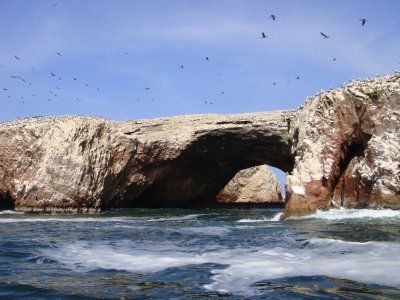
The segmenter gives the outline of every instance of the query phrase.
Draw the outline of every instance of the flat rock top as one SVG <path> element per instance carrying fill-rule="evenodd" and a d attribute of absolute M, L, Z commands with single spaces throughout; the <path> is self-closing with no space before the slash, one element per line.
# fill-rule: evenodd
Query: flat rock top
<path fill-rule="evenodd" d="M 149 141 L 162 140 L 186 140 L 195 134 L 213 130 L 243 127 L 261 127 L 272 132 L 284 130 L 287 126 L 287 119 L 293 118 L 296 114 L 296 110 L 279 110 L 277 111 L 236 114 L 209 114 L 187 115 L 150 119 L 120 121 L 116 121 L 100 118 L 84 116 L 35 117 L 5 122 L 0 123 L 0 131 L 9 130 L 17 130 L 22 127 L 33 129 L 36 127 L 45 127 L 55 125 L 62 127 L 78 126 L 87 124 L 94 125 L 104 125 L 116 132 L 128 134 L 134 137 L 142 137 Z"/>

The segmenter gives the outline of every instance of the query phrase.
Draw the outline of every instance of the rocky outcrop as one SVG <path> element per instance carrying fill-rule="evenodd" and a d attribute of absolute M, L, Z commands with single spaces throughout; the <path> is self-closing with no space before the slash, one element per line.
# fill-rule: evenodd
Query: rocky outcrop
<path fill-rule="evenodd" d="M 393 75 L 352 82 L 346 87 L 321 93 L 305 102 L 297 111 L 282 111 L 233 115 L 200 115 L 122 122 L 86 117 L 68 117 L 36 118 L 0 123 L 0 207 L 34 210 L 86 211 L 112 207 L 151 206 L 189 206 L 215 202 L 217 193 L 241 170 L 266 163 L 289 173 L 286 188 L 285 216 L 309 214 L 319 209 L 342 206 L 347 207 L 400 208 L 400 72 Z"/>
<path fill-rule="evenodd" d="M 294 110 L 234 115 L 198 115 L 146 120 L 119 122 L 87 117 L 68 117 L 34 118 L 4 123 L 0 123 L 0 204 L 11 205 L 20 210 L 89 211 L 112 207 L 153 206 L 188 206 L 215 201 L 215 196 L 239 170 L 265 163 L 289 172 L 294 167 L 288 137 L 288 125 L 295 114 Z"/>
<path fill-rule="evenodd" d="M 240 170 L 234 177 L 217 195 L 217 201 L 221 203 L 231 203 L 236 204 L 245 203 L 249 204 L 256 203 L 261 203 L 265 204 L 274 203 L 283 203 L 280 185 L 276 178 L 275 174 L 265 165 Z"/>
<path fill-rule="evenodd" d="M 292 153 L 295 159 L 294 171 L 288 177 L 286 194 L 288 202 L 286 206 L 286 215 L 300 215 L 313 213 L 318 209 L 323 209 L 331 207 L 378 208 L 400 208 L 400 72 L 390 76 L 351 82 L 348 86 L 339 89 L 321 93 L 305 102 L 301 107 L 296 118 L 290 127 L 290 138 L 292 142 Z"/>

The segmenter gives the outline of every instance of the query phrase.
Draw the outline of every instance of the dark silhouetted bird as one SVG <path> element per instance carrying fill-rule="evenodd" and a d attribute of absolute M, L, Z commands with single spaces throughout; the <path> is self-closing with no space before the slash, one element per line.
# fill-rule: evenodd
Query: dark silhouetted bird
<path fill-rule="evenodd" d="M 87 87 L 88 85 L 86 82 L 85 86 Z"/>
<path fill-rule="evenodd" d="M 17 60 L 21 60 L 20 59 L 18 56 L 14 55 L 14 56 Z"/>
<path fill-rule="evenodd" d="M 55 7 L 59 4 L 57 3 L 55 3 L 51 6 Z"/>
<path fill-rule="evenodd" d="M 59 52 L 56 52 L 57 55 L 62 56 Z"/>
<path fill-rule="evenodd" d="M 149 87 L 146 87 L 146 90 L 149 90 Z"/>
<path fill-rule="evenodd" d="M 10 77 L 14 79 L 19 79 L 24 82 L 27 82 L 24 80 L 25 79 L 20 76 L 16 76 L 14 75 Z"/>
<path fill-rule="evenodd" d="M 277 83 L 275 82 L 273 82 L 274 87 Z"/>
<path fill-rule="evenodd" d="M 224 94 L 224 91 L 222 91 L 221 94 Z"/>
<path fill-rule="evenodd" d="M 358 21 L 361 21 L 362 26 L 364 26 L 366 24 L 367 20 L 366 18 L 363 18 Z"/>
<path fill-rule="evenodd" d="M 52 73 L 50 73 L 52 77 L 53 77 L 57 76 L 55 74 L 51 72 Z"/>
<path fill-rule="evenodd" d="M 123 53 L 126 55 L 128 55 L 128 52 L 126 51 Z"/>
<path fill-rule="evenodd" d="M 274 22 L 276 20 L 276 16 L 272 14 L 271 14 L 269 18 L 273 20 Z"/>
<path fill-rule="evenodd" d="M 321 36 L 325 38 L 328 38 L 331 37 L 326 34 L 322 32 L 320 32 Z"/>
<path fill-rule="evenodd" d="M 97 87 L 97 91 L 100 91 L 99 87 L 98 89 Z"/>
<path fill-rule="evenodd" d="M 337 59 L 336 56 L 335 58 L 333 58 L 334 63 Z"/>
<path fill-rule="evenodd" d="M 75 81 L 78 79 L 74 78 L 72 79 Z"/>
<path fill-rule="evenodd" d="M 299 80 L 301 78 L 298 76 L 297 75 L 296 80 Z"/>
<path fill-rule="evenodd" d="M 7 88 L 3 88 L 4 91 L 7 91 Z"/>
<path fill-rule="evenodd" d="M 209 61 L 210 60 L 208 56 L 206 56 L 206 60 Z"/>
<path fill-rule="evenodd" d="M 267 38 L 266 34 L 263 32 L 262 33 L 261 39 L 262 38 Z"/>
<path fill-rule="evenodd" d="M 184 66 L 182 65 L 179 67 L 182 69 L 184 69 Z"/>

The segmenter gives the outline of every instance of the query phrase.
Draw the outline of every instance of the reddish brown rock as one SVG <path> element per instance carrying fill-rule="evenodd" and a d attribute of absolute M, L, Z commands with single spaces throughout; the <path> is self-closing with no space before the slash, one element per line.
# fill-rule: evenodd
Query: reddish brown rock
<path fill-rule="evenodd" d="M 301 107 L 296 118 L 290 128 L 290 136 L 293 141 L 292 152 L 295 158 L 295 163 L 293 171 L 288 177 L 286 215 L 301 215 L 314 213 L 316 209 L 326 209 L 330 207 L 375 208 L 400 208 L 400 73 L 393 74 L 395 75 L 351 82 L 348 86 L 339 89 L 321 93 L 305 102 Z"/>

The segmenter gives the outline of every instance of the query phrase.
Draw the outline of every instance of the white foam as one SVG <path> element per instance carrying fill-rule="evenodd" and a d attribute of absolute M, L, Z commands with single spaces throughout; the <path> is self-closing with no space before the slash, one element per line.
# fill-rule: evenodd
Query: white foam
<path fill-rule="evenodd" d="M 47 217 L 39 216 L 32 218 L 27 217 L 27 218 L 20 217 L 18 218 L 0 218 L 0 223 L 15 223 L 38 222 L 155 222 L 178 221 L 189 220 L 197 218 L 201 214 L 193 215 L 188 215 L 176 217 L 172 217 L 154 218 L 150 219 L 143 217 L 136 217 L 138 218 L 130 217 Z"/>
<path fill-rule="evenodd" d="M 167 217 L 159 218 L 149 219 L 146 221 L 151 222 L 156 222 L 173 221 L 181 221 L 195 219 L 199 216 L 203 215 L 201 214 L 189 214 L 191 215 L 187 215 L 176 217 Z"/>
<path fill-rule="evenodd" d="M 400 244 L 396 243 L 374 242 L 360 243 L 329 239 L 311 239 L 299 242 L 296 241 L 287 248 L 282 247 L 268 248 L 263 247 L 255 248 L 218 249 L 214 251 L 203 252 L 192 248 L 188 249 L 181 248 L 167 244 L 140 245 L 141 249 L 135 244 L 122 242 L 116 245 L 104 244 L 91 244 L 78 242 L 42 251 L 46 256 L 59 261 L 68 267 L 78 270 L 87 271 L 97 269 L 108 269 L 123 270 L 136 273 L 146 273 L 157 272 L 170 267 L 176 267 L 194 264 L 213 263 L 228 265 L 226 269 L 214 269 L 211 283 L 204 286 L 208 290 L 229 292 L 239 294 L 252 295 L 258 292 L 251 284 L 261 280 L 274 279 L 292 276 L 311 276 L 318 275 L 353 280 L 366 283 L 373 283 L 391 286 L 400 287 Z"/>
<path fill-rule="evenodd" d="M 272 222 L 276 222 L 280 221 L 284 213 L 283 212 L 279 212 L 281 213 L 278 213 L 272 218 L 271 219 Z"/>
<path fill-rule="evenodd" d="M 1 212 L 0 210 L 0 215 L 5 214 L 19 214 L 17 215 L 22 214 L 24 213 L 20 211 L 8 210 L 2 210 Z"/>
<path fill-rule="evenodd" d="M 269 220 L 265 218 L 261 219 L 250 219 L 244 218 L 246 219 L 241 219 L 236 222 L 241 223 L 251 223 L 264 222 L 269 221 Z"/>
<path fill-rule="evenodd" d="M 275 216 L 270 219 L 264 217 L 261 219 L 250 219 L 246 218 L 238 220 L 237 222 L 240 223 L 251 223 L 266 222 L 270 221 L 275 222 L 280 221 L 283 214 L 283 212 L 280 212 L 275 215 Z"/>
<path fill-rule="evenodd" d="M 393 243 L 382 243 L 378 242 L 358 243 L 327 239 L 310 239 L 309 243 L 311 248 L 299 249 L 276 248 L 260 250 L 249 253 L 243 253 L 233 261 L 229 259 L 225 263 L 231 264 L 228 268 L 213 270 L 213 282 L 205 286 L 206 289 L 217 291 L 224 290 L 234 293 L 251 295 L 257 293 L 257 289 L 250 287 L 253 283 L 266 279 L 275 279 L 292 276 L 313 276 L 318 275 L 353 280 L 366 283 L 372 283 L 400 287 L 400 245 Z"/>
<path fill-rule="evenodd" d="M 347 209 L 341 208 L 339 209 L 332 209 L 325 211 L 317 211 L 317 214 L 301 217 L 291 217 L 288 219 L 308 219 L 312 218 L 330 220 L 352 219 L 367 218 L 400 218 L 400 210 L 382 209 Z"/>
<path fill-rule="evenodd" d="M 69 217 L 65 218 L 55 217 L 49 217 L 43 218 L 45 217 L 27 218 L 22 217 L 18 218 L 0 218 L 0 223 L 20 223 L 43 222 L 130 222 L 136 219 L 125 217 L 90 217 L 86 218 L 78 217 Z"/>

